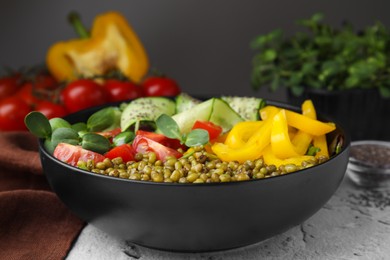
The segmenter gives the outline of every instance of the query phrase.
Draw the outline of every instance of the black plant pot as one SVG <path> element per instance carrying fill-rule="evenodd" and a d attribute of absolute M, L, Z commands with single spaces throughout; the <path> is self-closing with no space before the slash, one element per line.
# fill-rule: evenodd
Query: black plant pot
<path fill-rule="evenodd" d="M 288 90 L 288 98 L 290 103 L 298 106 L 306 99 L 311 99 L 319 113 L 327 115 L 333 118 L 337 121 L 341 123 L 344 128 L 350 133 L 352 140 L 390 140 L 390 98 L 382 98 L 376 89 L 360 89 L 337 91 L 328 91 L 321 89 L 305 89 L 303 96 L 298 97 L 295 96 Z"/>

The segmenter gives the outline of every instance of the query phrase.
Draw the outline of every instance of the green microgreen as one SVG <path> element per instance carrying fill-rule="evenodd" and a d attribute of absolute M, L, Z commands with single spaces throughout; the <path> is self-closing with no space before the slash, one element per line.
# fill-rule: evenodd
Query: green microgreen
<path fill-rule="evenodd" d="M 121 113 L 119 109 L 115 107 L 107 107 L 96 112 L 89 117 L 86 124 L 89 131 L 94 132 L 99 132 L 104 131 L 111 130 L 120 126 L 120 121 Z"/>
<path fill-rule="evenodd" d="M 33 111 L 26 115 L 25 120 L 25 124 L 29 130 L 29 131 L 35 135 L 40 138 L 48 138 L 51 136 L 52 132 L 52 128 L 49 121 L 41 112 Z"/>
<path fill-rule="evenodd" d="M 183 144 L 189 147 L 197 146 L 207 144 L 209 141 L 209 135 L 207 131 L 202 129 L 195 129 L 186 134 L 182 134 L 178 125 L 174 119 L 166 114 L 161 114 L 156 120 L 156 124 L 157 128 L 161 133 L 169 138 L 177 139 Z"/>
<path fill-rule="evenodd" d="M 83 135 L 81 143 L 82 148 L 99 153 L 103 154 L 109 150 L 110 150 L 111 146 L 111 144 L 109 140 L 103 136 L 98 134 L 92 133 L 88 133 Z"/>
<path fill-rule="evenodd" d="M 134 140 L 135 136 L 134 132 L 130 131 L 124 131 L 126 132 L 122 132 L 115 136 L 112 141 L 114 146 L 120 146 L 120 145 L 132 142 Z"/>

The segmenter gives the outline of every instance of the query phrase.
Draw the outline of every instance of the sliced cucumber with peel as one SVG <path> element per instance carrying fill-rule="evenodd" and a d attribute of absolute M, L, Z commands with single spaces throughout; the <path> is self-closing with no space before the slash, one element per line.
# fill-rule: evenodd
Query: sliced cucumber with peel
<path fill-rule="evenodd" d="M 188 110 L 201 103 L 202 101 L 191 96 L 185 93 L 180 93 L 176 98 L 176 113 L 180 113 Z"/>
<path fill-rule="evenodd" d="M 176 103 L 172 100 L 168 98 L 160 97 L 144 97 L 133 100 L 129 103 L 124 109 L 121 116 L 121 130 L 124 131 L 135 125 L 142 123 L 154 124 L 154 121 L 162 114 L 166 114 L 171 116 L 175 113 L 176 107 Z"/>
<path fill-rule="evenodd" d="M 255 121 L 260 119 L 259 110 L 263 107 L 264 107 L 266 103 L 265 102 L 262 98 L 250 97 L 227 96 L 226 96 L 222 96 L 221 99 L 225 101 L 245 120 L 251 121 Z"/>
<path fill-rule="evenodd" d="M 232 128 L 236 123 L 243 121 L 243 118 L 229 106 L 226 102 L 219 98 L 212 98 L 194 106 L 190 109 L 174 115 L 172 117 L 176 122 L 179 126 L 181 132 L 186 133 L 190 132 L 194 124 L 198 120 L 205 121 L 209 121 L 217 125 L 221 126 L 224 132 L 226 132 Z"/>

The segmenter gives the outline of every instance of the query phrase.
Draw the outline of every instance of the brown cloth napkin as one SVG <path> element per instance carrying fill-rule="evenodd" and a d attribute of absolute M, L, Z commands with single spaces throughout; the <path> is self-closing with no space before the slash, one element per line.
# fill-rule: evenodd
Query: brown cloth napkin
<path fill-rule="evenodd" d="M 43 174 L 39 157 L 37 138 L 27 132 L 0 132 L 0 259 L 64 259 L 84 225 L 82 221 L 71 213 L 51 190 Z"/>

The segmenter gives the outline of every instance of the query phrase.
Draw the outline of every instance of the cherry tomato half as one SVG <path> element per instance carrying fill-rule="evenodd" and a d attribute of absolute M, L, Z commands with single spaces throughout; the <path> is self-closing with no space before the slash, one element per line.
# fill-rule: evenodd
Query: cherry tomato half
<path fill-rule="evenodd" d="M 128 144 L 125 144 L 115 147 L 106 153 L 105 156 L 106 157 L 110 159 L 115 159 L 113 158 L 121 157 L 124 162 L 133 161 L 135 156 L 136 152 L 132 146 Z"/>
<path fill-rule="evenodd" d="M 178 95 L 181 91 L 176 81 L 170 78 L 166 77 L 148 77 L 142 84 L 143 92 L 144 92 L 146 96 L 174 96 Z"/>
<path fill-rule="evenodd" d="M 15 96 L 11 96 L 0 101 L 0 130 L 5 131 L 14 131 L 25 130 L 27 129 L 25 125 L 24 120 L 25 116 L 31 111 L 30 106 L 23 100 Z"/>
<path fill-rule="evenodd" d="M 127 100 L 131 99 L 135 99 L 144 95 L 143 94 L 141 87 L 129 81 L 123 81 L 114 79 L 110 79 L 105 82 L 104 87 L 107 90 L 109 98 L 109 101 L 114 102 Z"/>
<path fill-rule="evenodd" d="M 61 161 L 65 162 L 73 166 L 76 166 L 78 161 L 81 160 L 83 161 L 94 160 L 95 163 L 103 161 L 105 158 L 104 156 L 98 153 L 84 149 L 80 146 L 77 146 L 65 143 L 59 143 L 56 147 L 54 151 L 53 156 Z"/>
<path fill-rule="evenodd" d="M 154 152 L 157 156 L 158 159 L 164 161 L 167 156 L 173 156 L 177 158 L 181 158 L 182 154 L 176 150 L 163 145 L 153 140 L 146 137 L 144 137 L 140 135 L 136 135 L 135 139 L 133 141 L 132 145 L 136 152 L 143 153 L 150 152 Z"/>
<path fill-rule="evenodd" d="M 193 129 L 203 129 L 209 132 L 209 139 L 212 140 L 216 138 L 221 134 L 223 129 L 219 126 L 211 122 L 207 121 L 203 121 L 197 120 L 192 128 Z"/>
<path fill-rule="evenodd" d="M 176 150 L 179 148 L 185 149 L 186 147 L 180 143 L 181 142 L 177 139 L 175 139 L 169 138 L 162 134 L 160 134 L 153 132 L 141 130 L 139 130 L 136 132 L 136 136 L 142 136 L 157 142 L 163 145 Z"/>
<path fill-rule="evenodd" d="M 76 80 L 67 85 L 64 89 L 61 94 L 63 103 L 68 111 L 72 113 L 80 110 L 94 106 L 102 105 L 108 101 L 106 92 L 103 87 L 92 80 L 86 79 L 79 79 L 81 80 Z"/>

